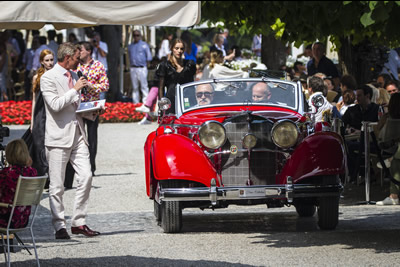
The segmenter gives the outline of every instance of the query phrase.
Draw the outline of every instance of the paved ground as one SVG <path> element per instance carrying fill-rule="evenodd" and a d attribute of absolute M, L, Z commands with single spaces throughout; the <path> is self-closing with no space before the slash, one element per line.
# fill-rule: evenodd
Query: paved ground
<path fill-rule="evenodd" d="M 400 206 L 390 207 L 379 207 L 372 205 L 356 205 L 365 199 L 365 186 L 347 185 L 341 201 L 339 225 L 335 231 L 320 231 L 316 225 L 316 216 L 309 218 L 299 218 L 293 207 L 274 209 L 268 209 L 264 206 L 236 207 L 214 211 L 202 211 L 195 209 L 184 210 L 183 233 L 177 234 L 164 234 L 155 221 L 153 215 L 153 203 L 146 197 L 144 179 L 143 146 L 147 134 L 156 128 L 156 124 L 140 126 L 132 123 L 125 124 L 99 124 L 99 145 L 97 163 L 98 169 L 94 178 L 88 213 L 88 226 L 103 233 L 94 239 L 76 235 L 66 241 L 55 240 L 52 226 L 47 193 L 44 194 L 40 211 L 35 224 L 35 234 L 42 266 L 216 266 L 275 266 L 284 264 L 290 266 L 388 266 L 397 265 L 400 254 L 398 243 L 400 236 Z M 16 266 L 32 266 L 34 257 L 23 251 L 11 254 Z M 388 182 L 382 188 L 377 182 L 371 186 L 371 200 L 382 200 L 388 193 Z M 75 190 L 71 189 L 65 192 L 65 202 L 68 232 Z M 11 138 L 6 138 L 4 144 L 13 139 L 22 135 L 28 126 L 11 126 Z M 5 262 L 0 256 L 0 264 Z"/>

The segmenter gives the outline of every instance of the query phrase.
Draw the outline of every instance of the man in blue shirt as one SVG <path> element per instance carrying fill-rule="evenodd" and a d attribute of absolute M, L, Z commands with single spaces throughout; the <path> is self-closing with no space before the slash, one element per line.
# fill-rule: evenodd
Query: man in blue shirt
<path fill-rule="evenodd" d="M 382 68 L 381 74 L 389 74 L 392 78 L 393 79 L 399 81 L 398 70 L 400 67 L 400 58 L 398 54 L 395 49 L 391 49 L 389 53 L 388 61 L 385 63 L 383 69 Z"/>
<path fill-rule="evenodd" d="M 149 45 L 145 42 L 141 40 L 141 35 L 140 31 L 136 30 L 133 33 L 134 40 L 128 47 L 128 51 L 130 62 L 130 72 L 132 84 L 133 89 L 132 96 L 133 103 L 145 103 L 149 90 L 147 81 L 148 71 L 147 67 L 148 63 L 152 60 L 152 56 Z M 140 82 L 140 86 L 142 95 L 142 101 L 140 100 L 139 87 Z"/>
<path fill-rule="evenodd" d="M 312 45 L 312 58 L 307 64 L 307 68 L 308 76 L 311 76 L 317 73 L 323 73 L 327 76 L 333 77 L 332 78 L 334 83 L 335 89 L 338 88 L 340 80 L 338 71 L 336 67 L 332 61 L 325 56 L 325 48 L 323 44 L 319 42 L 317 42 Z"/>

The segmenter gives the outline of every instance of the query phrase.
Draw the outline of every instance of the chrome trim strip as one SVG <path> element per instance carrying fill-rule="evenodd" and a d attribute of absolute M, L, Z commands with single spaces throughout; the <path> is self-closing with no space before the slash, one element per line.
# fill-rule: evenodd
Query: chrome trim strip
<path fill-rule="evenodd" d="M 285 187 L 286 189 L 286 197 L 289 203 L 292 203 L 293 201 L 293 193 L 294 189 L 292 177 L 290 176 L 288 176 L 287 179 L 287 183 Z"/>
<path fill-rule="evenodd" d="M 303 197 L 314 197 L 337 196 L 340 194 L 343 189 L 343 185 L 330 185 L 324 186 L 300 184 L 291 186 L 283 185 L 246 186 L 230 187 L 217 187 L 213 185 L 211 187 L 185 188 L 161 188 L 159 199 L 162 201 L 210 201 L 212 205 L 216 205 L 218 200 L 240 200 L 276 198 L 287 199 L 290 204 L 293 198 Z"/>
<path fill-rule="evenodd" d="M 267 152 L 280 153 L 284 155 L 287 160 L 290 156 L 290 154 L 284 151 L 270 149 L 264 148 L 257 148 L 255 149 L 251 149 L 251 152 Z M 229 150 L 223 150 L 225 151 L 221 151 L 210 153 L 206 151 L 205 152 L 206 154 L 209 158 L 215 155 L 225 154 L 229 154 L 232 152 Z M 246 154 L 248 150 L 246 149 L 238 149 L 238 152 L 246 152 Z"/>
<path fill-rule="evenodd" d="M 196 128 L 200 128 L 201 125 L 197 125 L 183 124 L 174 124 L 171 126 L 171 124 L 160 124 L 159 127 L 162 126 L 168 126 L 175 127 L 173 128 L 177 127 L 181 127 Z"/>

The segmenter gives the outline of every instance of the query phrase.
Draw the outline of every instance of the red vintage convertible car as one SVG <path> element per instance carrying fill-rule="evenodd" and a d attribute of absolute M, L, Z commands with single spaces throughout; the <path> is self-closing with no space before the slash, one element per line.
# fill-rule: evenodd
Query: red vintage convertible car
<path fill-rule="evenodd" d="M 159 126 L 156 131 L 149 134 L 144 147 L 147 196 L 154 201 L 154 215 L 166 233 L 180 232 L 182 225 L 182 210 L 189 207 L 210 208 L 226 208 L 230 205 L 247 205 L 266 204 L 268 208 L 294 205 L 299 216 L 313 216 L 318 209 L 318 224 L 321 229 L 335 229 L 338 223 L 339 207 L 339 198 L 343 188 L 339 175 L 344 174 L 346 166 L 345 150 L 341 136 L 332 131 L 329 122 L 315 122 L 303 94 L 301 84 L 278 79 L 264 78 L 249 78 L 200 81 L 177 86 L 175 105 L 177 114 L 165 114 L 170 104 L 169 99 L 162 98 L 160 108 L 165 111 L 159 118 Z M 318 106 L 318 99 L 312 103 Z"/>

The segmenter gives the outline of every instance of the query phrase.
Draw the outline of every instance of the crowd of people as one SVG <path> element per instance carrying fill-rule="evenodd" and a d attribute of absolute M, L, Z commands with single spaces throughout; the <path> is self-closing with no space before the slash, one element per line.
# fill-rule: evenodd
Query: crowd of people
<path fill-rule="evenodd" d="M 323 43 L 315 42 L 311 48 L 311 57 L 306 66 L 299 61 L 294 64 L 293 71 L 287 76 L 294 81 L 300 81 L 303 85 L 303 89 L 311 111 L 315 114 L 314 118 L 316 122 L 325 120 L 325 115 L 340 119 L 343 123 L 342 134 L 346 141 L 348 169 L 351 182 L 355 183 L 358 176 L 364 174 L 360 167 L 362 153 L 364 146 L 362 122 L 377 122 L 378 126 L 374 130 L 373 134 L 380 140 L 386 138 L 378 133 L 385 127 L 388 116 L 392 124 L 397 126 L 383 132 L 390 132 L 390 136 L 394 136 L 395 129 L 400 127 L 398 116 L 400 109 L 398 104 L 399 88 L 397 67 L 388 74 L 389 69 L 395 62 L 400 63 L 400 57 L 391 52 L 394 59 L 386 63 L 381 73 L 367 84 L 358 84 L 354 76 L 349 74 L 341 75 L 333 62 L 325 56 Z M 390 196 L 376 203 L 378 206 L 399 204 L 399 185 L 396 181 L 400 182 L 400 175 L 398 162 L 399 154 L 394 153 L 398 151 L 398 141 L 393 141 L 395 148 L 391 154 L 387 153 L 381 148 L 375 138 L 371 138 L 370 153 L 376 154 L 383 159 L 390 171 L 388 175 L 391 179 Z M 347 138 L 345 136 L 359 136 L 359 139 Z M 382 168 L 386 167 L 379 162 L 378 166 Z"/>
<path fill-rule="evenodd" d="M 17 178 L 17 171 L 28 176 L 43 175 L 48 174 L 49 178 L 47 186 L 49 193 L 49 199 L 56 239 L 69 239 L 64 214 L 63 196 L 65 188 L 72 188 L 72 182 L 74 178 L 77 185 L 71 227 L 71 234 L 82 234 L 89 237 L 101 234 L 89 228 L 85 221 L 92 180 L 96 169 L 95 159 L 97 152 L 97 129 L 99 121 L 98 116 L 105 110 L 101 109 L 93 111 L 78 110 L 83 102 L 98 101 L 109 88 L 109 82 L 107 74 L 107 66 L 100 61 L 105 60 L 108 52 L 107 45 L 101 41 L 98 33 L 93 33 L 90 42 L 78 42 L 72 33 L 69 42 L 54 43 L 55 31 L 48 31 L 49 44 L 46 37 L 33 34 L 32 48 L 25 51 L 22 58 L 23 65 L 20 69 L 18 63 L 20 53 L 5 53 L 5 60 L 9 54 L 11 61 L 18 69 L 26 72 L 26 80 L 30 81 L 31 88 L 25 90 L 25 97 L 32 100 L 32 109 L 31 124 L 28 130 L 29 134 L 24 134 L 23 139 L 14 140 L 7 145 L 6 150 L 8 167 L 2 170 L 0 174 L 0 182 L 2 186 L 0 192 L 0 198 L 2 202 L 11 200 L 8 192 L 14 192 Z M 5 217 L 9 214 L 9 208 L 0 209 L 0 224 L 5 221 Z M 29 209 L 19 211 L 16 216 L 29 216 Z M 3 91 L 2 100 L 6 101 L 11 96 L 9 91 Z M 6 41 L 2 44 L 11 48 L 13 41 Z M 5 36 L 8 31 L 4 31 L 1 36 Z M 30 66 L 25 69 L 27 62 Z M 15 156 L 11 153 L 20 153 Z"/>

